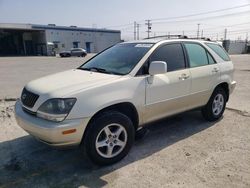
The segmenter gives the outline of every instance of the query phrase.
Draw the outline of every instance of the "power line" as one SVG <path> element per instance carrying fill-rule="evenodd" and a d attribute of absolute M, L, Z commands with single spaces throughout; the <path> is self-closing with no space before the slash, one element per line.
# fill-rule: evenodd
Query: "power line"
<path fill-rule="evenodd" d="M 201 18 L 191 19 L 182 20 L 170 21 L 154 22 L 154 24 L 158 24 L 169 23 L 173 23 L 188 22 L 186 21 L 190 22 L 194 21 L 207 20 L 212 19 L 225 17 L 237 15 L 237 16 L 240 15 L 248 13 L 250 13 L 250 10 L 246 10 L 248 11 L 245 11 L 234 13 L 227 14 L 221 15 L 212 16 L 208 17 Z"/>
<path fill-rule="evenodd" d="M 250 24 L 250 22 L 238 23 L 237 24 L 233 24 L 233 25 L 214 25 L 214 24 L 207 24 L 207 23 L 203 23 L 203 25 L 210 25 L 210 26 L 215 26 L 211 28 L 211 29 L 218 28 L 218 27 L 233 27 L 233 26 L 245 25 L 245 24 Z M 210 29 L 210 28 L 209 29 Z"/>
<path fill-rule="evenodd" d="M 243 29 L 231 30 L 227 30 L 227 33 L 232 33 L 241 31 L 242 32 L 248 32 L 250 29 L 250 28 L 247 28 Z M 176 33 L 183 33 L 183 30 L 172 30 L 169 32 Z M 206 32 L 209 34 L 215 34 L 219 33 L 223 34 L 224 32 L 224 30 L 219 31 L 221 32 L 216 32 L 210 33 Z M 186 34 L 187 33 L 190 32 L 197 32 L 197 30 L 184 30 Z M 157 33 L 166 33 L 166 31 L 154 31 Z M 201 29 L 203 30 L 203 32 L 207 30 L 206 28 Z M 196 33 L 196 37 L 197 37 L 197 33 Z"/>
<path fill-rule="evenodd" d="M 152 21 L 163 20 L 170 20 L 184 18 L 197 16 L 202 15 L 214 13 L 226 11 L 230 10 L 237 9 L 250 6 L 250 4 L 243 4 L 245 5 L 241 5 L 227 8 L 215 10 L 214 11 L 200 12 L 202 13 L 192 14 L 186 15 L 173 17 L 161 18 L 151 19 Z M 125 24 L 109 26 L 105 27 L 106 28 L 114 28 L 118 27 L 133 26 L 134 23 L 127 23 L 129 24 Z M 163 23 L 165 23 L 163 22 L 155 22 L 156 24 Z M 186 21 L 177 21 L 180 22 L 185 22 L 189 20 L 184 20 Z M 240 14 L 245 12 L 240 12 L 242 13 L 234 13 L 236 14 Z M 215 16 L 217 17 L 213 17 L 213 18 L 220 17 L 222 16 Z M 166 23 L 170 23 L 172 22 L 164 22 Z M 138 21 L 138 23 L 141 22 L 143 21 Z M 206 18 L 201 18 L 204 19 L 208 19 Z M 192 20 L 195 21 L 197 20 Z M 199 20 L 201 20 L 200 18 Z"/>
<path fill-rule="evenodd" d="M 191 14 L 182 16 L 173 17 L 161 18 L 151 19 L 152 21 L 161 20 L 167 20 L 178 19 L 182 18 L 191 17 L 202 15 L 214 13 L 218 12 L 222 12 L 224 11 L 236 9 L 245 7 L 250 6 L 250 4 L 244 4 L 246 5 L 242 5 L 228 8 L 215 10 L 213 11 L 209 11 L 195 14 Z"/>
<path fill-rule="evenodd" d="M 153 24 L 173 23 L 180 23 L 191 22 L 196 21 L 213 19 L 227 17 L 233 16 L 237 15 L 237 16 L 250 13 L 250 10 L 243 11 L 239 12 L 235 12 L 226 14 L 217 15 L 209 16 L 201 18 L 186 19 L 180 20 L 175 20 L 175 21 L 172 19 L 178 19 L 203 15 L 220 12 L 236 9 L 237 9 L 250 6 L 250 4 L 244 4 L 246 5 L 242 5 L 228 8 L 211 11 L 204 12 L 200 13 L 187 15 L 183 16 L 170 17 L 166 18 L 161 18 L 149 20 L 146 20 L 146 24 L 145 24 L 148 28 L 147 27 L 148 38 L 150 35 L 152 22 L 153 20 Z M 222 26 L 217 26 L 213 28 L 203 28 L 203 30 L 217 29 L 219 27 L 225 27 L 223 28 L 237 26 L 247 24 L 249 24 L 250 22 L 246 22 L 244 23 L 240 23 L 232 25 Z M 128 23 L 130 24 L 126 24 L 114 26 L 109 26 L 112 27 L 121 27 L 130 26 L 121 30 L 129 29 L 134 27 L 133 24 L 135 23 Z M 157 20 L 170 20 L 168 21 L 157 22 Z M 140 23 L 142 21 L 140 21 L 136 23 Z M 189 30 L 185 30 L 186 33 Z M 231 32 L 229 31 L 228 31 L 229 32 L 231 36 Z M 150 26 L 148 24 L 149 22 Z M 203 24 L 206 25 L 206 23 Z"/>

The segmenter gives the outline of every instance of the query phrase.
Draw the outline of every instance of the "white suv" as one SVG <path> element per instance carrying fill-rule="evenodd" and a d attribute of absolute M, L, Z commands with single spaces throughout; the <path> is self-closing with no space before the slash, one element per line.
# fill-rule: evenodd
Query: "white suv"
<path fill-rule="evenodd" d="M 236 83 L 233 79 L 233 64 L 224 49 L 217 43 L 208 41 L 184 39 L 177 39 L 173 40 L 145 40 L 118 44 L 100 53 L 78 68 L 55 74 L 32 81 L 26 85 L 22 92 L 21 99 L 16 102 L 15 108 L 16 120 L 23 129 L 41 141 L 53 146 L 59 146 L 80 145 L 82 149 L 93 162 L 103 165 L 119 161 L 128 153 L 133 143 L 136 131 L 147 123 L 188 110 L 200 107 L 204 118 L 209 121 L 214 121 L 220 118 L 223 113 L 230 94 L 235 87 Z"/>

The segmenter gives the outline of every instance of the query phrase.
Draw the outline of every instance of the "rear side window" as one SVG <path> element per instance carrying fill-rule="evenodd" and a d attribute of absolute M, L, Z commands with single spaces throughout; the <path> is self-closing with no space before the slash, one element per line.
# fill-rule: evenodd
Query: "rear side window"
<path fill-rule="evenodd" d="M 203 66 L 208 64 L 208 59 L 206 50 L 200 45 L 199 44 L 191 43 L 184 43 L 185 47 L 188 54 L 190 67 L 192 68 L 193 67 Z"/>
<path fill-rule="evenodd" d="M 163 61 L 167 62 L 167 70 L 168 72 L 177 70 L 184 69 L 185 67 L 185 60 L 183 50 L 181 44 L 177 43 L 175 44 L 169 44 L 162 46 L 155 50 L 155 51 L 151 57 L 150 59 L 151 63 L 153 61 Z"/>
<path fill-rule="evenodd" d="M 211 49 L 225 61 L 230 61 L 230 58 L 223 48 L 223 47 L 217 44 L 210 43 L 206 43 L 207 46 Z"/>

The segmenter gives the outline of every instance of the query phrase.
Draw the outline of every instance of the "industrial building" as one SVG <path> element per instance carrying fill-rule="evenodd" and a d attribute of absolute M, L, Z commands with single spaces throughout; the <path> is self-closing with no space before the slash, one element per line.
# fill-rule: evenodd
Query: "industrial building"
<path fill-rule="evenodd" d="M 241 54 L 250 53 L 250 51 L 249 44 L 247 40 L 234 40 L 236 41 L 230 40 L 224 40 L 223 42 L 223 46 L 228 53 L 231 54 Z"/>
<path fill-rule="evenodd" d="M 118 30 L 98 29 L 94 28 L 82 28 L 75 26 L 57 26 L 54 24 L 43 25 L 33 24 L 0 24 L 0 56 L 5 56 L 46 55 L 53 55 L 60 52 L 65 50 L 69 50 L 72 48 L 82 48 L 86 49 L 88 53 L 96 53 L 101 51 L 121 41 L 121 32 Z"/>

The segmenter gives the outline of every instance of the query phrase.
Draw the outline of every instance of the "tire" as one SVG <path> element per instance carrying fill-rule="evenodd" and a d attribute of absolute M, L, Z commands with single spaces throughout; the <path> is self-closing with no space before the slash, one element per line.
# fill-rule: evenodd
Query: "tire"
<path fill-rule="evenodd" d="M 84 152 L 85 155 L 89 160 L 98 165 L 109 165 L 117 162 L 124 158 L 127 155 L 133 144 L 135 136 L 135 132 L 134 127 L 131 120 L 125 115 L 119 112 L 113 111 L 108 111 L 110 112 L 105 112 L 97 117 L 91 121 L 86 130 L 83 141 L 82 140 L 81 148 Z"/>
<path fill-rule="evenodd" d="M 202 114 L 205 119 L 212 122 L 213 121 L 215 121 L 221 118 L 224 112 L 226 104 L 227 98 L 226 93 L 223 88 L 219 87 L 215 89 L 207 104 L 202 109 Z"/>

